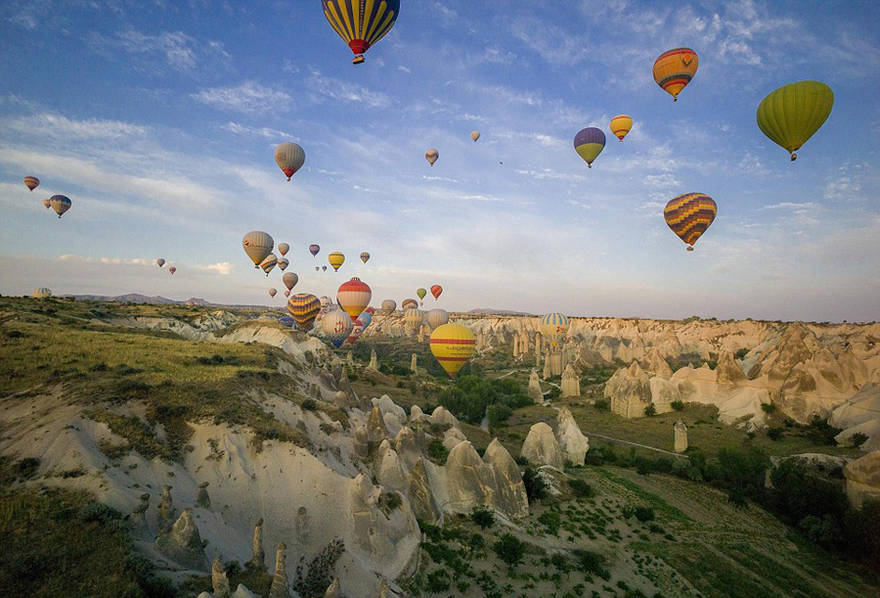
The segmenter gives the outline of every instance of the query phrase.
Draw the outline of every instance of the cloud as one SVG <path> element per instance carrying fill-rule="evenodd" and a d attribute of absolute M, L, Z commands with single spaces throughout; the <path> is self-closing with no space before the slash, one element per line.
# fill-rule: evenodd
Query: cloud
<path fill-rule="evenodd" d="M 195 265 L 190 268 L 197 270 L 214 273 L 224 276 L 231 275 L 235 267 L 229 262 L 220 262 L 215 264 L 203 265 Z"/>
<path fill-rule="evenodd" d="M 315 94 L 340 101 L 356 103 L 374 108 L 380 108 L 390 106 L 391 98 L 383 93 L 370 90 L 365 87 L 322 75 L 319 70 L 312 68 L 310 77 L 306 81 L 307 89 Z"/>
<path fill-rule="evenodd" d="M 226 59 L 230 56 L 220 41 L 200 42 L 191 36 L 181 31 L 167 31 L 152 35 L 129 28 L 118 32 L 110 37 L 97 33 L 91 33 L 87 39 L 92 48 L 112 58 L 119 51 L 141 58 L 140 66 L 144 68 L 155 69 L 157 55 L 168 66 L 177 71 L 186 72 L 194 70 L 205 58 L 209 57 L 215 60 L 219 57 Z"/>
<path fill-rule="evenodd" d="M 102 264 L 107 265 L 127 265 L 144 266 L 152 264 L 154 260 L 149 260 L 142 258 L 99 257 L 88 257 L 71 254 L 62 254 L 57 257 L 57 261 L 61 262 Z"/>
<path fill-rule="evenodd" d="M 218 109 L 236 111 L 246 113 L 254 113 L 268 111 L 283 111 L 288 109 L 292 99 L 288 93 L 280 89 L 264 86 L 252 80 L 247 80 L 235 87 L 219 87 L 203 89 L 190 96 L 195 100 Z"/>
<path fill-rule="evenodd" d="M 62 115 L 45 112 L 36 115 L 3 119 L 2 123 L 5 129 L 24 133 L 30 136 L 67 140 L 73 139 L 110 139 L 129 138 L 133 136 L 142 136 L 147 132 L 147 128 L 136 124 L 112 120 L 91 119 L 81 120 L 72 120 Z"/>
<path fill-rule="evenodd" d="M 231 121 L 221 126 L 222 129 L 236 134 L 257 136 L 269 139 L 289 138 L 293 137 L 292 134 L 268 127 L 251 127 Z"/>
<path fill-rule="evenodd" d="M 402 72 L 406 73 L 407 74 L 411 74 L 411 70 L 408 68 L 402 65 L 398 65 L 397 69 Z"/>
<path fill-rule="evenodd" d="M 590 51 L 589 40 L 584 38 L 582 34 L 577 36 L 571 35 L 564 29 L 554 24 L 535 17 L 520 17 L 512 20 L 508 24 L 508 28 L 513 38 L 520 40 L 528 47 L 535 51 L 542 59 L 549 63 L 559 65 L 575 65 L 586 59 Z"/>

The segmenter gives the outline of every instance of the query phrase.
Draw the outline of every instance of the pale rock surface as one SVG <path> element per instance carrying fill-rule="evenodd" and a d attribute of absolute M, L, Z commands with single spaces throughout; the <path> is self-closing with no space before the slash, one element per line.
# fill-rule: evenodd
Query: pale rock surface
<path fill-rule="evenodd" d="M 282 542 L 276 547 L 275 569 L 269 593 L 269 598 L 290 598 L 290 590 L 289 581 L 286 572 L 286 545 Z"/>
<path fill-rule="evenodd" d="M 338 578 L 334 577 L 330 585 L 326 590 L 324 594 L 324 598 L 342 598 L 340 591 L 340 586 Z"/>
<path fill-rule="evenodd" d="M 156 541 L 156 545 L 163 554 L 180 565 L 193 569 L 202 569 L 207 563 L 201 538 L 193 517 L 192 509 L 185 509 L 170 530 L 161 533 Z"/>
<path fill-rule="evenodd" d="M 403 426 L 398 433 L 394 440 L 394 447 L 400 459 L 407 470 L 412 469 L 418 460 L 422 457 L 422 453 L 418 443 L 417 437 L 413 430 L 408 426 Z"/>
<path fill-rule="evenodd" d="M 426 466 L 425 460 L 420 458 L 409 473 L 407 491 L 414 515 L 421 520 L 434 524 L 442 520 L 441 511 L 436 503 Z"/>
<path fill-rule="evenodd" d="M 260 570 L 265 568 L 265 553 L 263 549 L 263 520 L 261 517 L 257 522 L 254 529 L 252 541 L 252 556 L 250 561 L 249 561 L 253 568 Z"/>
<path fill-rule="evenodd" d="M 562 375 L 561 392 L 561 397 L 577 397 L 581 395 L 580 386 L 580 381 L 571 363 L 566 365 Z"/>
<path fill-rule="evenodd" d="M 529 512 L 528 500 L 521 474 L 516 463 L 508 451 L 495 437 L 486 449 L 483 460 L 487 464 L 491 466 L 495 473 L 497 487 L 496 500 L 493 508 L 505 514 L 508 518 L 517 519 L 527 516 Z"/>
<path fill-rule="evenodd" d="M 169 530 L 176 520 L 177 516 L 176 510 L 173 504 L 173 499 L 171 493 L 172 487 L 169 485 L 164 485 L 162 489 L 162 495 L 157 510 L 158 524 L 160 532 Z"/>
<path fill-rule="evenodd" d="M 451 450 L 460 443 L 466 441 L 467 437 L 462 433 L 460 429 L 452 427 L 445 430 L 442 442 L 444 447 L 448 450 Z"/>
<path fill-rule="evenodd" d="M 219 558 L 214 558 L 212 562 L 212 570 L 211 570 L 213 594 L 213 598 L 230 598 L 231 591 L 229 581 L 226 572 L 225 567 Z"/>
<path fill-rule="evenodd" d="M 410 413 L 409 420 L 412 422 L 416 422 L 424 420 L 428 420 L 428 417 L 422 410 L 418 405 L 413 405 L 410 409 Z"/>
<path fill-rule="evenodd" d="M 398 405 L 386 394 L 377 399 L 376 397 L 371 400 L 372 405 L 378 405 L 383 415 L 389 414 L 393 415 L 402 421 L 406 421 L 407 417 L 406 411 L 402 407 Z"/>
<path fill-rule="evenodd" d="M 678 420 L 674 425 L 674 452 L 678 453 L 682 453 L 686 451 L 688 447 L 687 426 L 682 420 Z"/>
<path fill-rule="evenodd" d="M 296 538 L 300 545 L 304 546 L 309 545 L 311 538 L 311 520 L 306 506 L 300 506 L 297 510 L 294 529 Z"/>
<path fill-rule="evenodd" d="M 850 438 L 855 434 L 860 433 L 866 435 L 869 439 L 860 446 L 864 450 L 880 450 L 880 384 L 874 383 L 868 383 L 861 390 L 841 404 L 834 408 L 829 419 L 829 424 L 843 430 L 835 439 L 840 444 L 851 444 Z"/>
<path fill-rule="evenodd" d="M 536 370 L 532 370 L 530 374 L 528 388 L 528 396 L 536 403 L 541 403 L 543 400 L 543 392 L 541 388 L 540 380 Z"/>
<path fill-rule="evenodd" d="M 671 377 L 673 373 L 667 361 L 661 354 L 658 348 L 656 346 L 648 353 L 646 361 L 645 369 L 656 377 L 667 379 Z"/>
<path fill-rule="evenodd" d="M 521 456 L 534 465 L 548 465 L 560 470 L 564 469 L 564 457 L 551 427 L 542 421 L 532 425 L 521 449 Z"/>
<path fill-rule="evenodd" d="M 374 370 L 378 370 L 378 366 L 377 355 L 375 349 L 371 349 L 370 359 L 369 363 L 368 368 Z M 338 580 L 333 580 L 337 582 L 337 588 L 338 586 Z"/>
<path fill-rule="evenodd" d="M 418 373 L 417 356 L 414 352 L 411 356 L 411 361 L 410 368 L 411 372 L 416 373 Z"/>
<path fill-rule="evenodd" d="M 637 362 L 633 361 L 629 367 L 618 369 L 606 383 L 604 390 L 604 396 L 610 399 L 612 412 L 626 418 L 643 417 L 646 408 L 651 401 L 651 390 L 648 376 L 642 369 Z"/>
<path fill-rule="evenodd" d="M 381 411 L 378 405 L 374 405 L 371 410 L 366 425 L 366 439 L 368 446 L 368 451 L 371 452 L 377 448 L 389 435 L 388 431 L 385 425 L 385 421 Z"/>
<path fill-rule="evenodd" d="M 548 349 L 544 357 L 544 362 L 542 374 L 542 379 L 548 380 L 552 375 L 552 369 L 550 361 L 550 354 Z"/>
<path fill-rule="evenodd" d="M 846 481 L 846 492 L 851 504 L 860 509 L 866 500 L 880 500 L 880 450 L 875 450 L 856 460 L 849 462 L 844 469 L 844 474 Z"/>
<path fill-rule="evenodd" d="M 403 491 L 407 488 L 408 482 L 408 478 L 407 471 L 402 462 L 398 454 L 391 445 L 391 444 L 386 438 L 379 447 L 376 458 L 375 473 L 377 481 L 387 488 L 399 491 Z"/>
<path fill-rule="evenodd" d="M 454 513 L 468 513 L 476 506 L 482 505 L 492 507 L 497 505 L 496 499 L 498 492 L 494 469 L 483 461 L 469 441 L 463 441 L 453 448 L 447 457 L 446 465 L 447 493 L 447 502 L 444 506 L 444 511 Z"/>
<path fill-rule="evenodd" d="M 441 425 L 446 424 L 455 427 L 459 427 L 459 422 L 452 413 L 442 406 L 437 406 L 429 418 L 430 424 Z"/>
<path fill-rule="evenodd" d="M 589 449 L 589 443 L 588 439 L 581 431 L 570 411 L 567 407 L 562 407 L 559 411 L 557 417 L 557 430 L 556 434 L 560 449 L 566 459 L 575 465 L 583 465 L 585 460 L 585 456 Z"/>
<path fill-rule="evenodd" d="M 672 381 L 658 376 L 649 379 L 650 392 L 651 394 L 651 401 L 655 408 L 657 414 L 666 413 L 672 411 L 671 403 L 675 401 L 681 400 L 681 394 L 677 384 Z"/>

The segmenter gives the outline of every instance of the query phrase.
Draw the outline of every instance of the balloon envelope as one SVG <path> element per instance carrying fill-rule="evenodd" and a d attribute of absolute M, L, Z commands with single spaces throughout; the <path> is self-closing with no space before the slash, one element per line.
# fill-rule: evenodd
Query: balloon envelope
<path fill-rule="evenodd" d="M 290 261 L 285 258 L 282 258 L 278 260 L 277 265 L 280 269 L 280 270 L 284 271 L 289 265 Z"/>
<path fill-rule="evenodd" d="M 427 293 L 426 289 L 422 288 L 418 288 L 416 292 L 416 293 L 419 298 L 419 299 L 423 299 L 426 295 Z"/>
<path fill-rule="evenodd" d="M 283 256 L 285 256 L 287 252 L 288 252 L 290 247 L 288 243 L 279 243 L 278 245 L 278 249 L 279 253 Z"/>
<path fill-rule="evenodd" d="M 265 272 L 267 276 L 276 265 L 278 261 L 276 256 L 271 252 L 259 265 L 261 269 Z"/>
<path fill-rule="evenodd" d="M 369 304 L 372 295 L 370 287 L 365 283 L 356 277 L 355 277 L 339 286 L 337 293 L 337 301 L 353 321 L 357 318 Z"/>
<path fill-rule="evenodd" d="M 313 257 L 317 255 L 318 254 L 320 250 L 320 246 L 317 244 L 312 244 L 309 246 L 309 250 Z"/>
<path fill-rule="evenodd" d="M 290 290 L 297 284 L 298 280 L 298 275 L 292 272 L 290 273 L 285 273 L 282 277 L 282 281 L 288 290 Z"/>
<path fill-rule="evenodd" d="M 49 209 L 51 206 L 51 200 L 48 198 L 47 198 L 43 200 L 43 206 L 47 209 Z"/>
<path fill-rule="evenodd" d="M 717 206 L 714 200 L 707 195 L 700 193 L 687 193 L 674 198 L 668 202 L 664 210 L 664 217 L 667 224 L 679 238 L 692 248 L 697 241 L 713 222 L 717 212 Z"/>
<path fill-rule="evenodd" d="M 430 337 L 430 348 L 432 353 L 450 377 L 454 378 L 464 365 L 473 355 L 476 349 L 474 334 L 466 327 L 456 324 L 445 324 L 435 328 Z"/>
<path fill-rule="evenodd" d="M 588 127 L 578 132 L 574 139 L 574 147 L 576 151 L 588 165 L 591 168 L 592 163 L 604 149 L 606 139 L 604 133 L 599 129 L 595 127 Z"/>
<path fill-rule="evenodd" d="M 438 160 L 439 154 L 438 150 L 434 149 L 430 149 L 425 152 L 425 157 L 431 166 Z"/>
<path fill-rule="evenodd" d="M 38 178 L 33 176 L 25 176 L 23 180 L 24 184 L 27 186 L 30 191 L 32 191 L 39 186 L 40 182 Z"/>
<path fill-rule="evenodd" d="M 370 254 L 367 252 L 361 252 L 360 257 L 361 261 L 365 264 L 370 258 Z"/>
<path fill-rule="evenodd" d="M 283 316 L 279 319 L 279 323 L 283 326 L 290 328 L 294 326 L 295 322 L 295 321 L 292 317 L 285 315 L 287 316 Z"/>
<path fill-rule="evenodd" d="M 381 307 L 381 314 L 387 316 L 394 312 L 396 308 L 396 302 L 390 299 L 382 300 Z"/>
<path fill-rule="evenodd" d="M 287 177 L 287 181 L 303 166 L 305 158 L 305 153 L 302 147 L 295 143 L 285 142 L 278 145 L 274 152 L 274 157 L 277 165 Z"/>
<path fill-rule="evenodd" d="M 338 270 L 345 261 L 345 256 L 341 252 L 335 251 L 328 255 L 328 260 L 329 264 L 333 267 L 334 271 L 338 271 Z"/>
<path fill-rule="evenodd" d="M 609 125 L 611 132 L 622 142 L 624 138 L 630 131 L 634 122 L 631 117 L 627 115 L 619 115 L 612 118 Z"/>
<path fill-rule="evenodd" d="M 171 266 L 170 265 L 168 270 L 171 275 L 173 275 L 176 271 L 177 270 L 176 266 L 172 266 L 174 265 Z"/>
<path fill-rule="evenodd" d="M 322 0 L 322 6 L 325 17 L 333 29 L 348 45 L 354 55 L 353 64 L 361 64 L 364 60 L 363 54 L 385 36 L 394 25 L 399 14 L 400 0 L 383 0 L 379 1 L 365 0 Z"/>
<path fill-rule="evenodd" d="M 365 310 L 358 316 L 357 321 L 361 323 L 363 329 L 366 329 L 370 324 L 372 320 L 372 314 L 369 309 Z"/>
<path fill-rule="evenodd" d="M 401 308 L 404 311 L 410 308 L 418 308 L 418 301 L 411 298 L 409 298 L 402 301 Z"/>
<path fill-rule="evenodd" d="M 569 327 L 569 322 L 568 317 L 561 313 L 555 312 L 544 315 L 541 320 L 540 329 L 543 336 L 550 341 L 552 346 L 556 346 L 561 338 L 565 335 Z"/>
<path fill-rule="evenodd" d="M 655 61 L 653 68 L 653 76 L 656 83 L 677 101 L 677 96 L 686 85 L 691 81 L 697 70 L 699 61 L 697 54 L 691 48 L 676 48 L 663 53 Z"/>
<path fill-rule="evenodd" d="M 50 199 L 50 205 L 59 218 L 67 211 L 69 210 L 72 204 L 71 200 L 67 197 L 63 195 L 53 195 Z"/>
<path fill-rule="evenodd" d="M 320 325 L 322 331 L 333 346 L 339 348 L 347 339 L 354 325 L 351 319 L 346 313 L 339 310 L 335 310 L 325 314 L 322 318 Z"/>
<path fill-rule="evenodd" d="M 253 262 L 257 269 L 261 262 L 267 257 L 274 247 L 274 241 L 271 236 L 264 232 L 260 231 L 252 231 L 243 236 L 242 245 L 244 250 L 248 256 Z"/>
<path fill-rule="evenodd" d="M 440 285 L 436 284 L 430 287 L 430 291 L 436 301 L 443 292 L 443 288 Z"/>
<path fill-rule="evenodd" d="M 289 298 L 287 304 L 287 310 L 296 322 L 298 328 L 303 332 L 307 332 L 312 328 L 314 320 L 320 309 L 320 303 L 317 297 L 308 293 L 298 293 Z"/>
<path fill-rule="evenodd" d="M 269 296 L 274 298 L 276 296 L 277 292 L 278 291 L 274 288 L 269 288 L 268 291 Z"/>
<path fill-rule="evenodd" d="M 166 262 L 164 258 L 158 258 L 157 260 L 156 258 L 156 263 L 160 268 L 163 267 Z"/>
<path fill-rule="evenodd" d="M 471 133 L 471 137 L 474 142 L 476 142 L 480 137 L 480 132 L 476 131 L 472 131 Z"/>
<path fill-rule="evenodd" d="M 448 323 L 449 319 L 449 315 L 447 311 L 443 309 L 432 309 L 427 313 L 426 320 L 427 323 L 432 330 L 436 329 L 439 326 Z"/>
<path fill-rule="evenodd" d="M 407 328 L 411 330 L 415 330 L 421 325 L 424 320 L 424 313 L 416 307 L 411 307 L 404 310 L 404 323 Z"/>
<path fill-rule="evenodd" d="M 796 152 L 822 125 L 827 119 L 831 112 L 834 100 L 833 92 L 826 84 L 816 81 L 801 81 L 778 88 L 764 98 L 757 109 L 756 117 L 759 128 L 766 136 L 789 152 L 792 162 L 797 158 Z"/>

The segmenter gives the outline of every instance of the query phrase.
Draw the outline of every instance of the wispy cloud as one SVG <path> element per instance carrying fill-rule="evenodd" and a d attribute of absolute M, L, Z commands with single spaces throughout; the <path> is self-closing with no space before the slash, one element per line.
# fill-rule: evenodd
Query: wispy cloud
<path fill-rule="evenodd" d="M 383 93 L 370 90 L 365 87 L 323 75 L 319 70 L 312 68 L 310 76 L 306 82 L 307 89 L 314 94 L 339 101 L 356 103 L 374 108 L 388 107 L 391 103 L 391 98 Z"/>
<path fill-rule="evenodd" d="M 86 257 L 73 254 L 63 254 L 58 256 L 57 260 L 61 262 L 93 263 L 109 265 L 126 265 L 145 266 L 153 264 L 153 260 L 148 260 L 144 258 L 131 258 L 109 257 Z"/>
<path fill-rule="evenodd" d="M 234 267 L 230 262 L 221 262 L 217 263 L 204 265 L 197 265 L 191 266 L 192 269 L 197 270 L 214 273 L 224 276 L 227 276 L 233 273 Z"/>
<path fill-rule="evenodd" d="M 150 34 L 128 28 L 109 36 L 94 32 L 88 36 L 88 42 L 93 49 L 110 57 L 120 51 L 132 56 L 143 58 L 139 66 L 151 69 L 155 69 L 157 56 L 168 67 L 181 72 L 191 71 L 206 59 L 230 58 L 223 44 L 217 41 L 200 42 L 191 36 L 181 31 L 168 31 L 155 34 Z"/>
<path fill-rule="evenodd" d="M 136 124 L 112 120 L 93 119 L 73 120 L 59 114 L 45 112 L 36 115 L 10 118 L 2 120 L 3 127 L 7 130 L 45 138 L 62 139 L 110 139 L 127 138 L 144 135 L 148 128 Z"/>
<path fill-rule="evenodd" d="M 203 89 L 190 96 L 195 100 L 218 109 L 250 113 L 272 110 L 277 111 L 284 111 L 288 109 L 292 99 L 288 93 L 280 89 L 261 85 L 260 83 L 251 80 L 247 80 L 236 87 L 219 87 Z"/>
<path fill-rule="evenodd" d="M 289 138 L 293 135 L 280 130 L 268 127 L 252 127 L 231 121 L 221 126 L 222 129 L 236 134 L 257 136 L 269 139 L 274 139 Z"/>

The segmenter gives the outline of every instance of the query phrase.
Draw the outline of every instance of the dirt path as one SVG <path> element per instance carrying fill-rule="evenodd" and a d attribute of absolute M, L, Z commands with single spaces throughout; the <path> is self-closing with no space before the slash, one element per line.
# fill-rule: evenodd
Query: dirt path
<path fill-rule="evenodd" d="M 606 436 L 598 433 L 586 431 L 584 433 L 588 438 L 593 437 L 597 437 L 614 442 L 633 446 L 661 453 L 682 458 L 688 459 L 690 458 L 686 455 L 642 444 Z"/>

